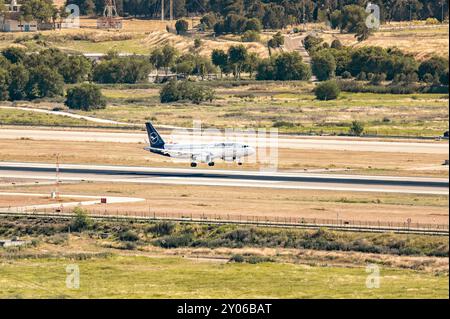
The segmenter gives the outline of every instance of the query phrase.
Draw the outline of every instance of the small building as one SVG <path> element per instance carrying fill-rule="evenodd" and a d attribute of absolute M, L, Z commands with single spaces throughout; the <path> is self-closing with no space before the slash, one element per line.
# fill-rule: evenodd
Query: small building
<path fill-rule="evenodd" d="M 17 4 L 17 0 L 11 0 L 11 4 L 5 4 L 5 9 L 3 13 L 0 13 L 0 31 L 7 32 L 29 32 L 38 30 L 38 25 L 37 21 L 23 21 L 22 14 L 20 9 L 21 5 Z"/>

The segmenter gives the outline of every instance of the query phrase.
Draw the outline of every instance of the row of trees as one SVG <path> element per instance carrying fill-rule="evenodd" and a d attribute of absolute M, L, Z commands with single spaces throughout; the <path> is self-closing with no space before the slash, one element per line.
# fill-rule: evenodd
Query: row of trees
<path fill-rule="evenodd" d="M 331 20 L 331 15 L 337 10 L 342 10 L 347 5 L 355 5 L 366 6 L 369 1 L 380 6 L 381 21 L 403 21 L 411 19 L 419 19 L 436 18 L 440 20 L 448 18 L 448 0 L 431 1 L 427 0 L 343 0 L 337 1 L 319 0 L 216 0 L 174 0 L 174 14 L 176 18 L 182 17 L 188 14 L 195 15 L 210 13 L 215 13 L 223 18 L 232 13 L 250 18 L 258 18 L 264 25 L 309 22 L 315 22 L 321 20 Z M 139 17 L 158 17 L 161 10 L 161 0 L 116 0 L 120 15 L 129 15 Z M 100 14 L 103 10 L 104 0 L 68 0 L 67 2 L 79 5 L 83 14 Z M 168 15 L 169 6 L 165 5 L 166 10 Z"/>
<path fill-rule="evenodd" d="M 440 57 L 433 57 L 421 62 L 417 61 L 412 55 L 406 54 L 395 48 L 367 47 L 355 48 L 343 47 L 341 43 L 337 40 L 333 41 L 331 46 L 322 42 L 322 39 L 312 36 L 308 36 L 305 40 L 306 46 L 312 57 L 312 72 L 321 82 L 337 76 L 345 78 L 357 77 L 360 80 L 370 80 L 376 85 L 385 80 L 397 82 L 415 82 L 422 81 L 430 83 L 448 85 L 448 74 L 449 64 L 448 59 Z"/>
<path fill-rule="evenodd" d="M 11 100 L 33 99 L 59 96 L 63 94 L 64 83 L 78 83 L 87 80 L 91 70 L 91 62 L 82 56 L 78 55 L 67 55 L 56 49 L 47 49 L 37 53 L 28 54 L 25 50 L 13 47 L 3 49 L 0 55 L 0 97 L 4 100 L 10 99 Z"/>

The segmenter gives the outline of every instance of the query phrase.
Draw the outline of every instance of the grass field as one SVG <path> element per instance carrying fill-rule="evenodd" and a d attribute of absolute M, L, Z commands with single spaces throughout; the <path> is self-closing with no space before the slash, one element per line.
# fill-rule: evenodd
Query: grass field
<path fill-rule="evenodd" d="M 202 120 L 202 127 L 229 128 L 232 122 L 232 128 L 267 128 L 276 127 L 282 133 L 347 134 L 352 121 L 357 120 L 363 123 L 366 134 L 397 136 L 441 136 L 448 127 L 448 95 L 438 94 L 410 94 L 404 95 L 361 93 L 343 93 L 339 99 L 334 101 L 317 101 L 310 92 L 311 88 L 305 84 L 290 84 L 271 88 L 275 91 L 267 91 L 262 84 L 245 86 L 239 89 L 217 88 L 217 99 L 212 103 L 205 103 L 200 105 L 184 102 L 165 104 L 159 102 L 158 88 L 138 89 L 104 87 L 103 92 L 109 101 L 106 109 L 88 112 L 74 111 L 79 114 L 123 122 L 142 124 L 149 119 L 157 124 L 191 127 L 194 120 Z M 95 126 L 100 124 L 60 116 L 29 113 L 19 110 L 13 111 L 0 109 L 0 124 L 9 125 L 17 124 L 57 126 Z M 52 108 L 63 104 L 50 102 L 35 104 L 22 102 L 21 105 L 40 108 Z M 294 93 L 296 89 L 303 93 Z"/>
<path fill-rule="evenodd" d="M 441 94 L 421 94 L 403 95 L 360 93 L 343 93 L 337 101 L 317 101 L 311 93 L 296 94 L 291 92 L 268 95 L 254 92 L 260 87 L 256 86 L 242 92 L 218 90 L 218 99 L 212 103 L 197 105 L 186 103 L 159 104 L 157 89 L 139 90 L 126 90 L 104 89 L 104 94 L 110 98 L 110 105 L 104 110 L 100 110 L 88 113 L 94 116 L 133 123 L 140 123 L 146 120 L 152 120 L 156 123 L 186 127 L 192 127 L 192 120 L 201 120 L 205 127 L 227 128 L 232 123 L 234 128 L 263 127 L 277 127 L 281 132 L 298 133 L 316 133 L 333 134 L 348 133 L 351 122 L 357 120 L 363 122 L 367 134 L 403 136 L 440 136 L 448 127 L 448 96 Z"/>
<path fill-rule="evenodd" d="M 448 298 L 448 276 L 423 273 L 405 270 L 381 269 L 380 288 L 366 289 L 367 274 L 364 268 L 314 267 L 281 263 L 243 264 L 226 264 L 208 261 L 200 261 L 188 260 L 177 257 L 156 258 L 124 256 L 109 257 L 75 261 L 66 259 L 35 259 L 1 260 L 0 284 L 2 288 L 0 292 L 0 298 Z M 68 264 L 77 264 L 80 270 L 80 289 L 66 289 L 66 268 Z"/>

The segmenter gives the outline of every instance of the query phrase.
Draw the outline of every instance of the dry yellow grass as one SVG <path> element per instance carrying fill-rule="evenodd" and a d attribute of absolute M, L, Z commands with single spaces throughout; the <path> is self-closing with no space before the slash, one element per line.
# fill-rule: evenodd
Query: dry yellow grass
<path fill-rule="evenodd" d="M 183 214 L 184 216 L 204 214 L 211 215 L 218 214 L 237 218 L 241 216 L 294 217 L 347 220 L 404 222 L 410 217 L 414 223 L 448 224 L 448 196 L 360 193 L 306 190 L 285 190 L 199 186 L 177 185 L 163 185 L 104 183 L 83 183 L 79 184 L 60 185 L 61 194 L 93 195 L 102 196 L 127 196 L 145 198 L 144 202 L 129 204 L 94 205 L 89 208 L 97 213 L 122 214 L 126 213 L 143 215 L 148 214 Z M 19 187 L 10 188 L 10 191 L 49 193 L 53 190 L 53 186 L 39 186 Z"/>
<path fill-rule="evenodd" d="M 433 29 L 410 29 L 386 31 L 380 31 L 373 33 L 367 41 L 359 42 L 355 39 L 354 34 L 324 33 L 320 35 L 329 43 L 336 38 L 340 40 L 344 45 L 357 47 L 370 46 L 378 46 L 386 48 L 396 47 L 402 51 L 414 55 L 417 59 L 422 60 L 430 57 L 434 55 L 438 55 L 444 57 L 448 57 L 449 53 L 449 30 L 448 25 Z"/>

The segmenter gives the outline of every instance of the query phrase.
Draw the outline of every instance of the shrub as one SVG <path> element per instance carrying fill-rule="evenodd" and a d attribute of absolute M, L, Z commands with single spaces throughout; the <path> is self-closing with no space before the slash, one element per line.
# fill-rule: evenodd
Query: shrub
<path fill-rule="evenodd" d="M 382 82 L 386 80 L 386 74 L 382 73 L 378 74 L 374 74 L 371 79 L 370 82 L 370 84 L 374 85 L 378 85 L 382 83 Z"/>
<path fill-rule="evenodd" d="M 232 262 L 241 263 L 245 262 L 245 260 L 243 256 L 238 254 L 236 254 L 232 256 L 229 261 Z"/>
<path fill-rule="evenodd" d="M 93 224 L 93 223 L 92 219 L 88 216 L 87 212 L 80 207 L 76 207 L 73 211 L 74 216 L 70 224 L 70 229 L 73 231 L 81 232 L 82 231 L 90 228 Z"/>
<path fill-rule="evenodd" d="M 332 80 L 321 83 L 319 84 L 318 84 L 314 91 L 317 99 L 322 100 L 324 101 L 337 99 L 340 93 L 340 89 L 336 81 Z"/>
<path fill-rule="evenodd" d="M 175 25 L 176 30 L 178 35 L 184 34 L 188 31 L 189 25 L 188 21 L 184 20 L 185 19 L 181 19 L 177 21 Z"/>
<path fill-rule="evenodd" d="M 95 109 L 102 109 L 106 107 L 106 100 L 98 86 L 93 84 L 81 84 L 81 85 L 74 87 L 68 89 L 65 104 L 71 109 L 80 109 L 85 111 L 89 111 Z"/>
<path fill-rule="evenodd" d="M 439 24 L 439 20 L 435 18 L 431 17 L 429 18 L 427 18 L 426 21 L 426 25 L 434 25 Z"/>
<path fill-rule="evenodd" d="M 194 103 L 199 104 L 204 101 L 212 101 L 214 98 L 214 91 L 207 87 L 198 85 L 188 81 L 179 82 L 172 80 L 163 87 L 160 91 L 160 99 L 161 103 L 168 103 L 183 100 L 189 100 Z"/>
<path fill-rule="evenodd" d="M 367 80 L 367 76 L 365 72 L 360 72 L 357 77 L 357 80 L 361 81 L 365 81 Z"/>
<path fill-rule="evenodd" d="M 139 236 L 134 231 L 128 230 L 126 231 L 124 231 L 119 234 L 118 238 L 122 241 L 134 242 L 139 240 Z"/>
<path fill-rule="evenodd" d="M 199 38 L 195 38 L 194 43 L 194 48 L 200 48 L 202 44 L 202 40 Z"/>
<path fill-rule="evenodd" d="M 364 126 L 361 122 L 357 121 L 353 121 L 351 124 L 349 131 L 349 132 L 351 135 L 360 136 L 364 131 Z"/>
<path fill-rule="evenodd" d="M 277 48 L 283 45 L 284 45 L 284 36 L 280 33 L 282 32 L 277 32 L 273 37 L 273 38 L 268 41 L 268 46 L 271 48 Z"/>
<path fill-rule="evenodd" d="M 188 247 L 192 242 L 192 235 L 186 234 L 182 234 L 184 235 L 170 236 L 166 236 L 162 238 L 155 241 L 154 244 L 155 244 L 163 248 L 169 248 Z"/>
<path fill-rule="evenodd" d="M 168 222 L 162 221 L 164 222 L 159 222 L 153 225 L 148 228 L 148 231 L 156 234 L 160 236 L 169 235 L 173 232 L 175 228 L 175 224 L 170 222 Z"/>
<path fill-rule="evenodd" d="M 350 79 L 352 76 L 350 72 L 346 71 L 344 72 L 343 72 L 341 76 L 342 76 L 343 79 Z"/>
<path fill-rule="evenodd" d="M 343 47 L 343 46 L 340 40 L 336 39 L 334 40 L 333 40 L 331 44 L 331 48 L 336 49 L 342 49 Z"/>
<path fill-rule="evenodd" d="M 249 30 L 248 29 L 241 37 L 242 41 L 245 42 L 256 42 L 260 41 L 260 36 L 258 32 L 257 31 Z"/>

